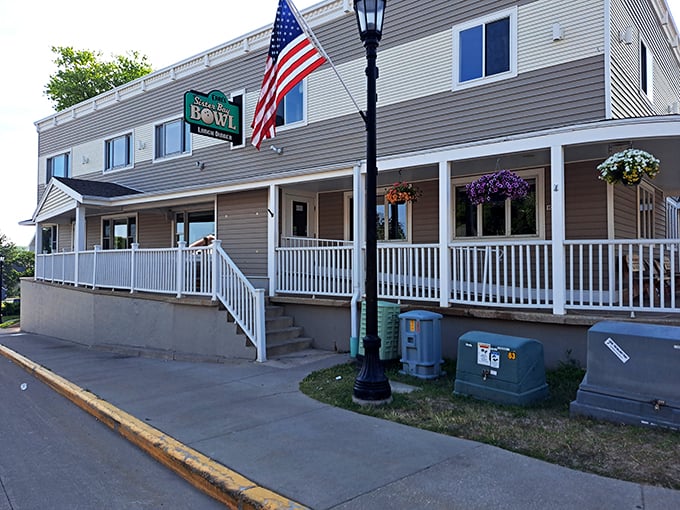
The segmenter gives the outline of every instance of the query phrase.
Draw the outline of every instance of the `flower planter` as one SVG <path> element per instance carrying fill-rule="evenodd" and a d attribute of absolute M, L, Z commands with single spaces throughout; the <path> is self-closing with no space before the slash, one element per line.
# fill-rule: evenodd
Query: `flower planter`
<path fill-rule="evenodd" d="M 652 179 L 658 174 L 660 167 L 659 160 L 652 155 L 644 151 L 637 149 L 627 149 L 611 156 L 597 167 L 599 174 L 598 178 L 610 184 L 614 184 L 621 183 L 628 186 L 636 186 L 641 182 L 644 176 Z"/>

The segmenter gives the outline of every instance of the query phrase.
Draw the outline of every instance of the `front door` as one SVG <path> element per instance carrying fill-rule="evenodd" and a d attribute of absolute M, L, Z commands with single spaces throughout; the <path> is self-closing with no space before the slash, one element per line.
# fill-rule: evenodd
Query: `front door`
<path fill-rule="evenodd" d="M 316 201 L 315 196 L 311 196 L 286 194 L 284 200 L 285 215 L 284 216 L 284 236 L 289 237 L 299 237 L 312 238 L 316 237 Z"/>

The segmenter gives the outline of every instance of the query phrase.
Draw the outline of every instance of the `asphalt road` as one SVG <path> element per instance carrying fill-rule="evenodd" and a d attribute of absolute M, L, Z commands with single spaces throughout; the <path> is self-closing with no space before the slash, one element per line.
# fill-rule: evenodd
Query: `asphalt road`
<path fill-rule="evenodd" d="M 224 508 L 221 504 L 199 491 L 120 436 L 5 358 L 0 356 L 0 510 L 43 509 L 151 509 Z"/>

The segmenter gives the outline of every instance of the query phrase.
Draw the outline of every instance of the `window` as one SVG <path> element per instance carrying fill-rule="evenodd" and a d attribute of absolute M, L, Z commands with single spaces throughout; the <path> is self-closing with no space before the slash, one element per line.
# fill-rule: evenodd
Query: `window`
<path fill-rule="evenodd" d="M 641 89 L 649 99 L 651 101 L 653 101 L 653 56 L 643 41 L 640 41 L 640 85 Z"/>
<path fill-rule="evenodd" d="M 457 61 L 454 65 L 454 89 L 462 88 L 480 83 L 485 83 L 516 76 L 517 72 L 516 40 L 517 36 L 517 9 L 513 8 L 481 19 L 455 26 L 453 30 L 454 44 L 454 55 Z"/>
<path fill-rule="evenodd" d="M 181 241 L 185 241 L 189 245 L 202 238 L 215 233 L 214 211 L 195 211 L 193 212 L 178 212 L 175 216 L 175 241 L 176 245 Z"/>
<path fill-rule="evenodd" d="M 105 171 L 124 168 L 131 164 L 131 134 L 127 134 L 105 141 Z"/>
<path fill-rule="evenodd" d="M 642 239 L 650 239 L 654 238 L 654 189 L 646 183 L 641 183 L 637 186 L 639 207 L 638 216 L 638 237 Z"/>
<path fill-rule="evenodd" d="M 303 80 L 286 94 L 283 99 L 279 104 L 276 116 L 276 126 L 279 127 L 303 122 L 305 117 L 304 114 L 304 80 Z"/>
<path fill-rule="evenodd" d="M 102 247 L 104 250 L 117 249 L 126 249 L 131 248 L 132 244 L 136 242 L 136 217 L 120 217 L 118 218 L 111 218 L 103 219 L 102 224 Z"/>
<path fill-rule="evenodd" d="M 155 158 L 161 158 L 180 155 L 191 151 L 191 139 L 190 126 L 181 119 L 173 120 L 156 126 L 155 131 Z"/>
<path fill-rule="evenodd" d="M 49 182 L 52 177 L 70 177 L 70 158 L 68 153 L 64 153 L 47 159 L 46 178 L 46 182 Z"/>
<path fill-rule="evenodd" d="M 376 195 L 376 237 L 378 241 L 407 241 L 411 238 L 410 225 L 410 216 L 411 212 L 409 203 L 395 204 L 387 203 L 384 194 Z M 345 197 L 344 201 L 345 205 L 345 239 L 350 241 L 354 239 L 354 224 L 353 197 L 351 193 L 345 193 Z"/>
<path fill-rule="evenodd" d="M 58 232 L 57 225 L 53 225 L 51 226 L 45 226 L 41 228 L 41 253 L 46 254 L 52 253 L 56 253 L 58 246 L 57 247 Z"/>
<path fill-rule="evenodd" d="M 512 200 L 508 199 L 477 205 L 473 205 L 468 198 L 465 185 L 476 177 L 454 182 L 454 206 L 455 238 L 510 237 L 536 237 L 542 235 L 541 220 L 539 213 L 543 195 L 540 191 L 542 178 L 534 172 L 516 172 L 529 183 L 529 194 L 522 200 Z"/>

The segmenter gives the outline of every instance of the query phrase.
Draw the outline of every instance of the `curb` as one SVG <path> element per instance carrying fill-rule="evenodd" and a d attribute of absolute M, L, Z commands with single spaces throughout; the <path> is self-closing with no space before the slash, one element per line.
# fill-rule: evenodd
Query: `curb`
<path fill-rule="evenodd" d="M 16 352 L 0 344 L 0 354 L 16 364 L 94 417 L 149 454 L 162 464 L 169 468 L 200 490 L 234 510 L 309 510 L 309 508 L 258 485 L 240 474 L 213 460 L 201 453 L 181 443 L 172 437 L 132 416 L 92 393 L 76 385 Z"/>

